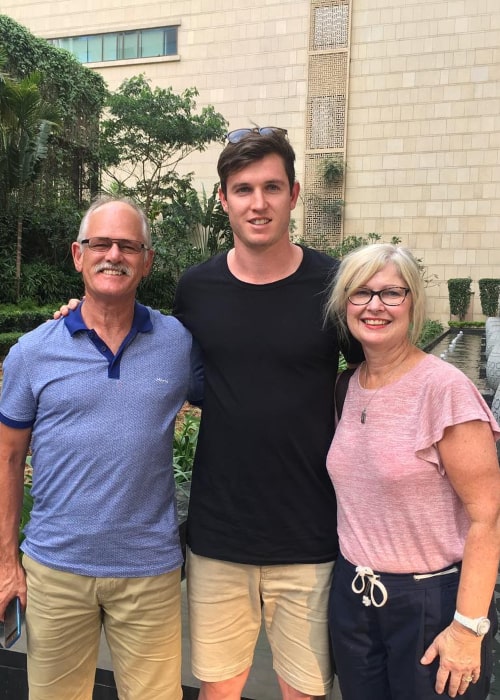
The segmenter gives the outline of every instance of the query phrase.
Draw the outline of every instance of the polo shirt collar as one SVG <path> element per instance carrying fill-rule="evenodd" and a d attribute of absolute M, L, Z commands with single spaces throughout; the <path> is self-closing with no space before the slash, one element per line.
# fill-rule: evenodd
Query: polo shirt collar
<path fill-rule="evenodd" d="M 134 335 L 138 332 L 144 333 L 153 331 L 153 326 L 148 308 L 135 301 L 134 308 L 134 315 L 131 330 Z M 79 331 L 87 331 L 91 330 L 86 325 L 82 317 L 81 309 L 82 307 L 82 301 L 76 309 L 64 318 L 65 325 L 72 336 Z"/>

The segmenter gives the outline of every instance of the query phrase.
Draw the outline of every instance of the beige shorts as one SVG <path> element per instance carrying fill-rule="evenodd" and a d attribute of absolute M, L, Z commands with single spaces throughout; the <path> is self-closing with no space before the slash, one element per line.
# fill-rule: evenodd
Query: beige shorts
<path fill-rule="evenodd" d="M 23 564 L 27 573 L 28 595 L 26 617 L 30 700 L 91 700 L 101 631 L 103 625 L 112 657 L 114 673 L 119 696 L 131 700 L 156 700 L 161 697 L 171 700 L 182 700 L 181 673 L 180 570 L 161 575 L 142 578 L 96 578 L 77 575 L 52 569 L 38 563 L 24 555 Z"/>
<path fill-rule="evenodd" d="M 331 665 L 327 618 L 328 599 L 333 567 L 333 563 L 256 566 L 220 561 L 196 555 L 188 551 L 187 578 L 191 642 L 191 656 L 193 672 L 199 679 L 210 682 L 230 679 L 248 669 L 252 664 L 254 651 L 263 616 L 273 658 L 273 667 L 277 674 L 293 688 L 306 694 L 322 696 L 330 689 L 333 679 Z"/>

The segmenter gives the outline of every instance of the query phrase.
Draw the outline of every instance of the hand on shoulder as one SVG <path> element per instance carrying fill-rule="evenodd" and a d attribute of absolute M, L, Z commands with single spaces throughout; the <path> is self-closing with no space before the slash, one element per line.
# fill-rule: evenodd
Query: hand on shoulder
<path fill-rule="evenodd" d="M 63 304 L 59 309 L 55 311 L 53 315 L 53 319 L 56 320 L 62 317 L 65 317 L 69 315 L 69 313 L 77 308 L 81 300 L 75 298 L 71 298 L 67 304 Z"/>

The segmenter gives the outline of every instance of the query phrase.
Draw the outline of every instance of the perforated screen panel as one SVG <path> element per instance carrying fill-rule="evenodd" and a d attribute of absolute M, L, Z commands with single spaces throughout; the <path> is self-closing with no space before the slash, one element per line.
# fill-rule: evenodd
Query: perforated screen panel
<path fill-rule="evenodd" d="M 305 208 L 304 237 L 307 242 L 317 248 L 325 249 L 342 242 L 342 210 L 344 186 L 343 174 L 335 182 L 327 184 L 323 175 L 325 164 L 332 159 L 340 163 L 345 164 L 346 119 L 348 86 L 350 0 L 316 0 L 311 3 L 311 20 L 309 54 L 309 70 L 306 133 L 306 145 L 304 199 Z"/>

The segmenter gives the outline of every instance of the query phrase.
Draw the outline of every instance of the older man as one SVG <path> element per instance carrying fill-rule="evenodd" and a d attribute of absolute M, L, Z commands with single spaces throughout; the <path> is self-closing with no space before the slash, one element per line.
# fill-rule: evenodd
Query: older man
<path fill-rule="evenodd" d="M 26 609 L 30 700 L 91 700 L 101 625 L 110 647 L 119 696 L 128 700 L 180 700 L 182 694 L 180 676 L 180 570 L 182 558 L 177 526 L 172 459 L 172 441 L 176 414 L 187 396 L 190 373 L 191 336 L 178 321 L 136 303 L 137 284 L 149 273 L 153 259 L 149 226 L 141 209 L 126 199 L 100 199 L 87 211 L 72 249 L 74 263 L 85 282 L 85 298 L 76 313 L 54 323 L 47 323 L 22 337 L 5 360 L 3 390 L 0 405 L 0 618 L 9 600 L 18 595 Z M 23 546 L 22 566 L 18 554 L 18 529 L 25 459 L 30 443 L 32 450 L 34 508 Z"/>

